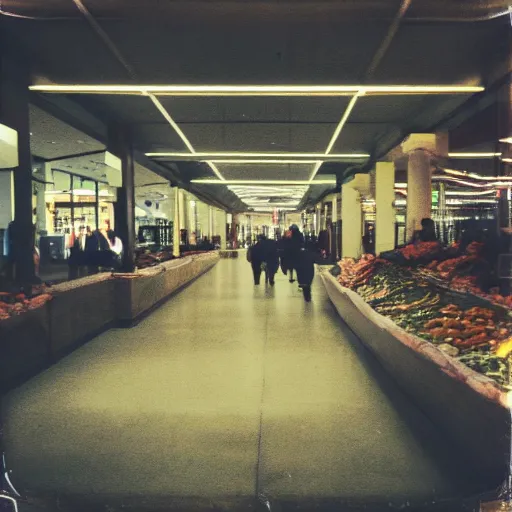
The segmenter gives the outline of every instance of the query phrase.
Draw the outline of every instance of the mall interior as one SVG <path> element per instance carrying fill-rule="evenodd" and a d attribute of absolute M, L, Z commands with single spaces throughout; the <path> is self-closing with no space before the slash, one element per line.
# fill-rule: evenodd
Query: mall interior
<path fill-rule="evenodd" d="M 0 4 L 0 446 L 0 510 L 21 511 L 348 511 L 512 511 L 512 482 L 510 478 L 512 379 L 512 10 L 506 0 L 315 0 L 214 0 L 108 0 L 3 0 Z"/>

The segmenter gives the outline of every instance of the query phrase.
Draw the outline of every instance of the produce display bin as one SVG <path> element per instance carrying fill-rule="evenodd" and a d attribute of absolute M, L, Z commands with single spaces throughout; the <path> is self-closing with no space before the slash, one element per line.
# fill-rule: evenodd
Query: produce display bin
<path fill-rule="evenodd" d="M 0 388 L 4 388 L 45 368 L 50 363 L 50 303 L 46 303 L 41 307 L 7 319 L 0 321 Z"/>
<path fill-rule="evenodd" d="M 506 480 L 510 466 L 510 449 L 511 417 L 508 409 L 506 392 L 493 380 L 471 370 L 433 345 L 401 329 L 389 319 L 377 313 L 356 293 L 341 286 L 329 272 L 323 272 L 321 276 L 330 299 L 341 317 L 418 407 L 449 437 L 467 463 L 472 465 L 476 474 L 488 490 L 496 489 Z"/>

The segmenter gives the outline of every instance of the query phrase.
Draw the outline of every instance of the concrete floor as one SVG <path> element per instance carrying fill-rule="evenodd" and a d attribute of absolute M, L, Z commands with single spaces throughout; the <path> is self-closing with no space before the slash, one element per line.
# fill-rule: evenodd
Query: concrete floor
<path fill-rule="evenodd" d="M 394 386 L 362 348 L 331 307 L 318 278 L 314 284 L 312 304 L 305 304 L 298 288 L 279 275 L 274 289 L 252 286 L 250 266 L 243 260 L 224 260 L 134 328 L 109 330 L 6 397 L 3 408 L 5 448 L 13 484 L 24 491 L 105 496 L 139 495 L 148 498 L 249 498 L 262 495 L 283 500 L 339 498 L 365 503 L 401 502 L 459 496 L 468 492 L 470 485 L 458 460 L 436 430 Z"/>

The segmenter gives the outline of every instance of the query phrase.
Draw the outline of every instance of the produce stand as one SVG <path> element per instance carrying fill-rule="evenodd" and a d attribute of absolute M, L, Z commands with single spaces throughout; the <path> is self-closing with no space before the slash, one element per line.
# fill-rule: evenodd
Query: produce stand
<path fill-rule="evenodd" d="M 504 482 L 509 470 L 510 438 L 510 415 L 507 405 L 509 366 L 506 361 L 497 361 L 495 356 L 486 352 L 486 348 L 472 341 L 476 336 L 451 342 L 459 332 L 454 328 L 449 333 L 453 338 L 440 339 L 430 338 L 431 331 L 423 330 L 425 324 L 441 322 L 439 310 L 443 311 L 448 323 L 468 322 L 473 311 L 480 311 L 469 295 L 459 294 L 468 303 L 445 306 L 446 302 L 458 302 L 448 290 L 429 289 L 428 284 L 414 280 L 414 270 L 405 269 L 382 262 L 373 266 L 362 259 L 360 263 L 361 271 L 348 280 L 345 271 L 337 278 L 328 271 L 320 273 L 328 294 L 340 315 L 367 348 L 371 350 L 383 366 L 426 415 L 446 434 L 489 489 L 496 488 Z M 378 288 L 387 273 L 403 273 L 404 293 L 396 283 L 387 289 Z M 503 308 L 497 307 L 492 313 L 498 315 L 490 330 L 499 330 L 498 318 L 509 313 Z M 408 305 L 406 293 L 419 295 L 420 299 L 412 298 Z M 390 306 L 389 296 L 393 296 L 394 304 Z M 341 285 L 339 281 L 347 283 L 348 287 Z"/>

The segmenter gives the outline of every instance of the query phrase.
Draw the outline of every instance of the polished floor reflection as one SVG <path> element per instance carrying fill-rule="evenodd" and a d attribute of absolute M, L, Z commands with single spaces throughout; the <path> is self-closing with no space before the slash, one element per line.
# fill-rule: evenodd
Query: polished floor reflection
<path fill-rule="evenodd" d="M 280 274 L 274 289 L 253 286 L 250 267 L 244 259 L 219 261 L 218 265 L 132 329 L 114 329 L 98 337 L 22 387 L 10 393 L 4 402 L 6 454 L 13 482 L 21 491 L 123 497 L 137 495 L 152 498 L 178 497 L 194 499 L 266 497 L 279 500 L 339 498 L 362 503 L 421 502 L 469 494 L 471 486 L 463 466 L 439 432 L 406 399 L 362 348 L 331 307 L 318 277 L 314 284 L 312 304 L 305 303 L 297 287 Z"/>

